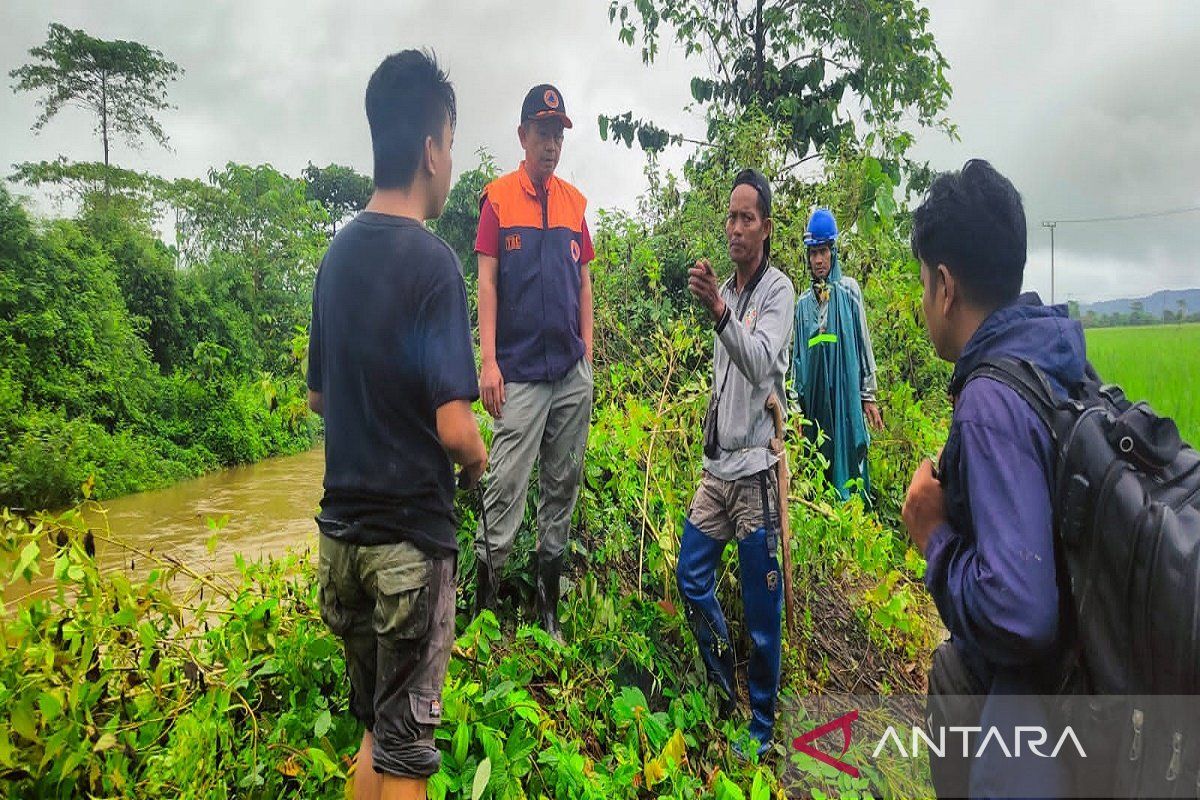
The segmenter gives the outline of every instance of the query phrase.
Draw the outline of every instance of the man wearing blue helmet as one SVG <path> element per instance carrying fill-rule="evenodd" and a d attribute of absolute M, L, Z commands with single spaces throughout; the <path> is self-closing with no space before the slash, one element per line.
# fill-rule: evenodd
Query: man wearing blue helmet
<path fill-rule="evenodd" d="M 829 462 L 828 477 L 843 499 L 848 498 L 854 481 L 861 479 L 864 495 L 869 488 L 866 454 L 870 438 L 867 425 L 876 430 L 882 429 L 882 417 L 876 401 L 876 366 L 860 287 L 854 279 L 842 274 L 837 251 L 837 224 L 831 210 L 819 207 L 811 214 L 804 236 L 812 285 L 797 300 L 793 349 L 793 395 L 806 419 L 815 423 L 826 434 L 821 449 Z M 817 431 L 810 426 L 807 432 L 815 441 Z"/>

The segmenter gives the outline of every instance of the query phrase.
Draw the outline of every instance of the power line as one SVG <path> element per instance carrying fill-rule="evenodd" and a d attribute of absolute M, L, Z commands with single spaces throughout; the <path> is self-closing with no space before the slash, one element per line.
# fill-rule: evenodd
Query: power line
<path fill-rule="evenodd" d="M 1195 212 L 1200 212 L 1200 206 L 1185 207 L 1126 215 L 1120 215 L 1101 217 L 1069 219 L 1045 220 L 1041 223 L 1042 227 L 1050 229 L 1051 239 L 1051 303 L 1054 304 L 1055 292 L 1055 267 L 1054 263 L 1055 241 L 1055 229 L 1058 224 L 1076 224 L 1110 222 L 1148 219 Z"/>
<path fill-rule="evenodd" d="M 1122 215 L 1102 217 L 1070 219 L 1047 220 L 1043 222 L 1043 226 L 1050 227 L 1054 224 L 1073 224 L 1107 222 L 1153 218 L 1196 212 L 1200 212 L 1200 206 L 1187 207 L 1127 215 Z"/>

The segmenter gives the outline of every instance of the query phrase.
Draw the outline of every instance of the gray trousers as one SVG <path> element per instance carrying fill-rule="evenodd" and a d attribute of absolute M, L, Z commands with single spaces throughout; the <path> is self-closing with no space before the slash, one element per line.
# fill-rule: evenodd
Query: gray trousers
<path fill-rule="evenodd" d="M 593 395 L 593 376 L 591 364 L 583 357 L 565 376 L 555 382 L 505 383 L 506 399 L 499 419 L 494 420 L 494 430 L 484 500 L 488 524 L 487 539 L 491 549 L 493 566 L 498 572 L 510 555 L 524 514 L 529 480 L 535 460 L 539 458 L 538 553 L 541 560 L 551 560 L 561 555 L 566 546 L 571 517 L 577 497 L 589 427 Z M 480 564 L 486 564 L 484 533 L 481 525 L 476 534 L 475 549 Z"/>

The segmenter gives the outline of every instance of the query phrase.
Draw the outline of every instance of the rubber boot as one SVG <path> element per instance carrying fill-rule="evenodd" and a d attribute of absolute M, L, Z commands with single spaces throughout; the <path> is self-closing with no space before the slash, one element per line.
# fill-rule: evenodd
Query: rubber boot
<path fill-rule="evenodd" d="M 559 643 L 564 642 L 558 618 L 558 606 L 560 594 L 560 581 L 563 562 L 563 555 L 550 559 L 538 558 L 537 591 L 537 612 L 539 621 L 544 630 Z"/>
<path fill-rule="evenodd" d="M 497 596 L 498 584 L 496 577 L 489 568 L 486 562 L 486 556 L 477 559 L 475 606 L 475 615 L 477 616 L 485 610 L 491 610 L 494 614 L 498 614 L 498 600 Z"/>
<path fill-rule="evenodd" d="M 732 714 L 736 703 L 735 657 L 724 615 L 715 596 L 716 574 L 725 544 L 706 535 L 686 519 L 676 572 L 678 588 L 684 601 L 685 615 L 699 647 L 709 681 L 717 687 L 722 697 L 718 715 L 724 720 Z"/>
<path fill-rule="evenodd" d="M 742 596 L 747 628 L 752 644 L 748 667 L 748 692 L 751 710 L 750 734 L 759 744 L 760 755 L 768 748 L 772 737 L 781 667 L 781 622 L 783 607 L 783 576 L 777 559 L 778 535 L 776 531 L 759 528 L 738 543 Z"/>

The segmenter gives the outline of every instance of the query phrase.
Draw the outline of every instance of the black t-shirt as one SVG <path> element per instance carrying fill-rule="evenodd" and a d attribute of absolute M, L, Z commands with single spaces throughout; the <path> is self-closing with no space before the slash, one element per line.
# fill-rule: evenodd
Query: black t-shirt
<path fill-rule="evenodd" d="M 307 386 L 323 395 L 326 467 L 319 525 L 324 534 L 357 544 L 373 545 L 409 541 L 434 556 L 457 552 L 453 506 L 455 486 L 454 467 L 437 434 L 436 411 L 440 405 L 457 400 L 476 400 L 478 392 L 462 269 L 452 248 L 413 219 L 365 211 L 336 234 L 315 278 Z"/>

